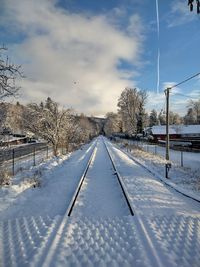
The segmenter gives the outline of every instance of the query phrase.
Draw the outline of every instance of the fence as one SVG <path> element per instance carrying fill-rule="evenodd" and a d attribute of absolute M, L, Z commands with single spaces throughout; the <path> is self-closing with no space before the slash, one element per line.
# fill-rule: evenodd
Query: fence
<path fill-rule="evenodd" d="M 200 169 L 200 153 L 196 152 L 192 152 L 182 151 L 170 149 L 170 160 L 180 166 L 190 168 L 195 171 Z M 165 147 L 156 144 L 152 144 L 140 141 L 136 141 L 124 140 L 127 144 L 132 145 L 130 144 L 140 147 L 140 148 L 148 153 L 150 153 L 161 156 L 161 157 L 165 158 L 165 155 L 166 151 Z"/>
<path fill-rule="evenodd" d="M 35 144 L 31 144 L 13 148 L 9 148 L 0 150 L 0 168 L 3 170 L 7 171 L 13 175 L 15 174 L 21 169 L 29 168 L 29 167 L 38 165 L 40 163 L 53 155 L 52 148 L 43 143 L 37 143 Z"/>

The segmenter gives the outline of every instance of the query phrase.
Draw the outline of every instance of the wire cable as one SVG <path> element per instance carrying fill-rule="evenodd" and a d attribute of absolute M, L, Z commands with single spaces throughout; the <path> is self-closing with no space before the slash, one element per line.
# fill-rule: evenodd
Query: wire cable
<path fill-rule="evenodd" d="M 199 74 L 200 76 L 200 72 L 196 74 L 178 83 L 168 88 L 168 89 L 172 89 L 184 83 L 185 83 L 190 80 L 198 76 Z"/>

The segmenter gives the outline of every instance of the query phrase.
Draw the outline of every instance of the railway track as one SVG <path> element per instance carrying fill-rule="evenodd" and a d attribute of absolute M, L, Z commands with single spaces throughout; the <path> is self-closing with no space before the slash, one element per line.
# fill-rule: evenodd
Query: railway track
<path fill-rule="evenodd" d="M 0 223 L 0 231 L 3 241 L 3 245 L 0 249 L 0 266 L 30 266 L 34 267 L 73 266 L 121 266 L 152 267 L 164 267 L 168 266 L 177 267 L 184 253 L 183 267 L 198 266 L 199 256 L 195 251 L 199 251 L 199 242 L 197 238 L 199 230 L 199 217 L 188 216 L 177 211 L 170 213 L 169 206 L 165 215 L 165 206 L 161 206 L 162 212 L 157 211 L 157 203 L 156 196 L 146 198 L 146 193 L 142 194 L 143 188 L 133 180 L 133 186 L 128 187 L 126 172 L 129 165 L 123 164 L 117 156 L 118 152 L 104 138 L 100 138 L 89 147 L 87 157 L 84 161 L 85 166 L 82 165 L 82 174 L 76 178 L 76 184 L 73 183 L 74 193 L 71 192 L 71 201 L 69 197 L 63 216 L 48 217 L 42 216 L 18 218 L 12 221 Z M 177 258 L 170 258 L 172 245 Z M 154 197 L 156 208 L 153 213 L 146 213 L 147 209 L 154 209 Z M 95 201 L 103 190 L 107 191 L 99 199 Z M 130 167 L 129 175 L 134 174 Z M 104 207 L 99 213 L 100 205 Z M 188 208 L 184 206 L 187 215 Z M 185 249 L 181 250 L 184 242 Z M 171 192 L 168 199 L 171 199 Z M 94 209 L 91 209 L 91 202 Z M 124 160 L 124 156 L 119 152 Z M 111 203 L 110 207 L 106 208 Z"/>
<path fill-rule="evenodd" d="M 188 195 L 189 194 L 182 191 L 178 188 L 174 186 L 170 183 L 169 182 L 164 180 L 161 176 L 157 174 L 141 163 L 133 157 L 128 153 L 125 151 L 121 149 L 117 146 L 115 144 L 115 147 L 121 151 L 123 153 L 130 159 L 138 165 L 142 167 L 144 169 L 150 173 L 155 177 L 161 181 L 161 182 L 174 190 L 178 193 L 186 197 L 195 201 L 196 202 L 200 203 L 200 199 L 196 198 L 194 197 L 196 196 Z"/>
<path fill-rule="evenodd" d="M 44 258 L 43 262 L 38 262 L 40 263 L 36 265 L 35 263 L 31 266 L 41 266 L 39 265 L 46 266 L 50 266 L 51 262 L 51 260 L 55 252 L 55 248 L 58 243 L 61 236 L 66 226 L 67 222 L 70 218 L 71 217 L 73 217 L 73 210 L 79 197 L 84 181 L 91 166 L 91 162 L 93 161 L 95 154 L 96 150 L 97 142 L 96 142 L 93 148 L 88 161 L 81 176 L 75 191 L 67 208 L 66 209 L 65 213 L 58 225 L 57 230 L 49 243 L 50 244 L 45 244 L 45 248 L 46 254 L 44 257 L 40 257 L 40 259 Z M 116 167 L 109 150 L 106 144 L 103 139 L 103 141 L 104 145 L 107 152 L 113 168 L 114 172 L 114 174 L 117 178 L 118 184 L 127 205 L 131 216 L 135 215 L 134 214 L 133 209 L 131 206 L 128 194 L 126 189 L 122 180 L 122 178 L 118 172 Z"/>

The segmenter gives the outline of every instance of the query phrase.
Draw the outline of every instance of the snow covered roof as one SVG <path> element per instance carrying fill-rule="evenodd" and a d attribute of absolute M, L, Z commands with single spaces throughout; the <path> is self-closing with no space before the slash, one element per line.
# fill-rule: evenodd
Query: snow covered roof
<path fill-rule="evenodd" d="M 24 137 L 20 137 L 6 136 L 0 136 L 0 141 L 5 142 L 10 142 L 20 140 L 26 138 Z"/>
<path fill-rule="evenodd" d="M 200 134 L 200 125 L 170 125 L 169 128 L 169 134 Z M 166 126 L 164 125 L 160 125 L 158 126 L 153 126 L 152 129 L 152 134 L 159 135 L 157 134 L 161 134 L 165 135 L 166 133 Z"/>

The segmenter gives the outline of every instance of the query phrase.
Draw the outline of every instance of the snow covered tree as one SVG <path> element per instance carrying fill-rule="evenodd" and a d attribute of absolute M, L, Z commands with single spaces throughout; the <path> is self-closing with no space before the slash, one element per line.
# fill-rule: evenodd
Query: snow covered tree
<path fill-rule="evenodd" d="M 188 106 L 188 107 L 193 109 L 193 111 L 195 119 L 195 124 L 200 124 L 200 99 L 199 99 L 195 101 L 191 100 Z"/>
<path fill-rule="evenodd" d="M 0 103 L 0 132 L 2 132 L 3 128 L 7 127 L 6 126 L 6 121 L 8 110 L 8 104 L 6 103 Z"/>
<path fill-rule="evenodd" d="M 166 123 L 166 115 L 164 111 L 162 110 L 161 110 L 158 115 L 158 124 L 163 125 L 167 124 Z"/>
<path fill-rule="evenodd" d="M 87 142 L 92 139 L 92 138 L 95 134 L 95 131 L 94 126 L 88 117 L 83 114 L 81 114 L 79 118 L 79 121 L 78 121 L 81 131 L 81 140 L 82 138 L 81 142 Z"/>
<path fill-rule="evenodd" d="M 188 108 L 187 113 L 184 117 L 184 122 L 186 125 L 193 124 L 200 124 L 200 99 L 199 99 L 195 101 L 191 100 L 188 105 Z"/>
<path fill-rule="evenodd" d="M 83 141 L 83 135 L 84 135 L 79 122 L 76 115 L 74 115 L 73 110 L 70 110 L 70 112 L 67 117 L 67 120 L 65 121 L 65 125 L 62 130 L 61 141 L 61 146 L 64 147 L 65 147 L 66 151 L 70 151 L 72 148 L 72 146 L 78 145 L 82 143 Z"/>
<path fill-rule="evenodd" d="M 122 92 L 120 97 L 118 101 L 119 112 L 122 118 L 123 127 L 123 131 L 130 135 L 135 134 L 137 133 L 142 126 L 142 122 L 144 114 L 145 114 L 144 110 L 144 106 L 147 98 L 145 91 L 140 91 L 136 88 L 132 89 L 133 88 L 125 88 Z"/>
<path fill-rule="evenodd" d="M 146 125 L 147 114 L 146 114 L 145 110 L 145 106 L 147 99 L 148 96 L 147 95 L 146 91 L 142 90 L 143 91 L 139 91 L 139 101 L 138 105 L 137 122 L 137 133 L 142 133 L 143 130 Z"/>
<path fill-rule="evenodd" d="M 119 115 L 115 113 L 111 112 L 110 112 L 106 114 L 106 119 L 104 127 L 104 131 L 107 136 L 111 135 L 111 134 L 120 132 L 121 130 L 121 124 Z"/>
<path fill-rule="evenodd" d="M 193 109 L 194 108 L 189 108 L 186 115 L 185 114 L 184 120 L 184 124 L 188 125 L 192 125 L 196 123 L 196 118 L 195 113 Z"/>
<path fill-rule="evenodd" d="M 4 99 L 6 97 L 14 96 L 16 95 L 19 88 L 19 87 L 16 86 L 15 81 L 17 76 L 21 76 L 20 70 L 20 66 L 15 65 L 11 63 L 10 62 L 8 58 L 8 57 L 3 56 L 3 52 L 1 52 L 6 50 L 6 48 L 2 47 L 0 49 L 0 100 Z"/>
<path fill-rule="evenodd" d="M 66 134 L 66 126 L 71 118 L 71 110 L 60 110 L 58 104 L 49 98 L 47 98 L 44 105 L 40 105 L 33 103 L 28 105 L 25 113 L 24 114 L 24 123 L 27 130 L 28 130 L 37 136 L 47 141 L 52 145 L 54 154 L 56 157 L 58 154 L 58 149 L 62 144 Z"/>
<path fill-rule="evenodd" d="M 188 5 L 190 9 L 190 11 L 193 11 L 194 6 L 193 2 L 194 4 L 194 0 L 188 0 Z M 200 14 L 200 0 L 196 0 L 195 3 L 196 1 L 196 6 L 197 14 Z"/>
<path fill-rule="evenodd" d="M 151 127 L 155 125 L 158 125 L 159 123 L 158 117 L 157 113 L 155 109 L 154 109 L 150 112 L 149 121 L 149 126 Z"/>
<path fill-rule="evenodd" d="M 178 113 L 175 113 L 171 111 L 169 113 L 169 124 L 172 125 L 174 124 L 177 125 L 181 124 L 183 121 L 183 120 L 179 115 Z"/>
<path fill-rule="evenodd" d="M 5 122 L 5 126 L 11 129 L 13 133 L 24 133 L 23 118 L 22 120 L 24 110 L 24 106 L 19 104 L 19 102 L 15 103 L 17 104 L 8 104 L 6 117 Z"/>

